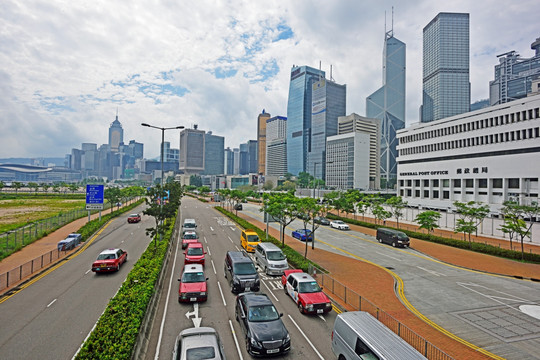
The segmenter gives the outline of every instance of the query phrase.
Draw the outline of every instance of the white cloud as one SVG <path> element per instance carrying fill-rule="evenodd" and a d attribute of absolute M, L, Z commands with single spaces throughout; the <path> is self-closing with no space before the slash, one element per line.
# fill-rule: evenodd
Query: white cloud
<path fill-rule="evenodd" d="M 347 84 L 347 112 L 365 113 L 365 97 L 381 87 L 385 10 L 388 29 L 391 23 L 391 1 L 368 2 L 350 0 L 330 1 L 184 1 L 78 2 L 29 0 L 25 1 L 5 0 L 0 6 L 0 157 L 29 156 L 62 156 L 83 142 L 107 143 L 108 129 L 118 108 L 126 142 L 132 139 L 144 143 L 146 157 L 158 156 L 161 133 L 139 126 L 142 121 L 158 126 L 193 125 L 225 137 L 226 146 L 237 147 L 239 143 L 256 138 L 256 118 L 263 108 L 273 115 L 286 115 L 290 69 L 293 64 L 318 67 L 321 60 L 328 77 L 331 63 L 335 81 Z M 525 0 L 515 4 L 493 0 L 438 2 L 424 0 L 399 2 L 395 8 L 394 35 L 407 44 L 407 123 L 416 122 L 421 101 L 422 83 L 422 28 L 439 12 L 470 12 L 471 97 L 473 101 L 488 97 L 488 86 L 498 54 L 514 49 L 525 57 L 533 56 L 529 45 L 539 36 L 536 19 L 540 6 L 537 0 Z M 291 28 L 293 37 L 280 41 L 278 27 Z M 178 148 L 178 132 L 166 132 L 166 139 Z"/>

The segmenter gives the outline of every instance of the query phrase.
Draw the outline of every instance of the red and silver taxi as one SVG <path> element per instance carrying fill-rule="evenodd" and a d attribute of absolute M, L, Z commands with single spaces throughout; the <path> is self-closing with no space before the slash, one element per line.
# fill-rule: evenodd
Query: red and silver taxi
<path fill-rule="evenodd" d="M 297 305 L 300 313 L 321 314 L 329 312 L 332 308 L 332 304 L 328 297 L 322 292 L 322 290 L 316 281 L 311 275 L 295 270 L 286 270 L 282 278 L 282 284 L 286 293 L 290 296 Z"/>
<path fill-rule="evenodd" d="M 183 272 L 181 278 L 177 280 L 180 282 L 178 300 L 180 302 L 201 302 L 207 300 L 207 282 L 208 278 L 205 277 L 202 264 L 189 264 L 184 266 Z"/>
<path fill-rule="evenodd" d="M 136 213 L 132 214 L 130 214 L 127 219 L 127 222 L 130 223 L 137 223 L 141 221 L 141 217 L 140 214 Z"/>
<path fill-rule="evenodd" d="M 117 248 L 112 248 L 104 250 L 98 255 L 97 259 L 93 262 L 91 270 L 97 273 L 114 271 L 118 271 L 121 265 L 127 261 L 128 254 L 124 250 Z"/>
<path fill-rule="evenodd" d="M 201 243 L 197 242 L 195 243 L 191 243 L 189 244 L 184 252 L 185 256 L 184 265 L 189 264 L 200 264 L 204 266 L 205 264 L 205 257 L 206 251 L 203 250 L 203 247 Z"/>
<path fill-rule="evenodd" d="M 199 242 L 199 237 L 196 231 L 188 230 L 184 230 L 182 236 L 182 249 L 185 249 L 188 245 L 190 243 L 194 243 Z"/>

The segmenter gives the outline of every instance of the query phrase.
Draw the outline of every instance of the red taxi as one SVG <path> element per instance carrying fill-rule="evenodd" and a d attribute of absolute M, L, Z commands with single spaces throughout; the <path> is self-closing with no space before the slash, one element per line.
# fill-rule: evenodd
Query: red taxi
<path fill-rule="evenodd" d="M 198 234 L 194 231 L 189 230 L 185 230 L 183 233 L 182 238 L 182 249 L 184 249 L 187 247 L 189 243 L 194 243 L 198 242 L 199 237 Z"/>
<path fill-rule="evenodd" d="M 207 282 L 208 278 L 205 277 L 202 265 L 198 264 L 189 264 L 184 266 L 184 269 L 181 278 L 177 280 L 180 281 L 178 301 L 181 302 L 201 302 L 207 300 Z"/>
<path fill-rule="evenodd" d="M 289 295 L 297 305 L 300 312 L 302 313 L 321 314 L 329 312 L 332 308 L 332 304 L 327 296 L 322 291 L 322 290 L 314 278 L 309 275 L 298 270 L 286 270 L 282 278 L 282 283 L 285 293 Z"/>
<path fill-rule="evenodd" d="M 189 264 L 200 264 L 204 266 L 205 264 L 205 257 L 206 251 L 203 250 L 203 247 L 201 243 L 197 242 L 195 243 L 191 243 L 189 244 L 184 252 L 185 256 L 184 265 Z"/>
<path fill-rule="evenodd" d="M 127 219 L 127 222 L 130 223 L 137 223 L 141 221 L 141 217 L 140 214 L 130 214 Z"/>
<path fill-rule="evenodd" d="M 95 262 L 93 262 L 91 270 L 97 273 L 113 271 L 118 271 L 121 265 L 127 261 L 128 253 L 120 249 L 115 248 L 103 250 L 98 256 Z"/>

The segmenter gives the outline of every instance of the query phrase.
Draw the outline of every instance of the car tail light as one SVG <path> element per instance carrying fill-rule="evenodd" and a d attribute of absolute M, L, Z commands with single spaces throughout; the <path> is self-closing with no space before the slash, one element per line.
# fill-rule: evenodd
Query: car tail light
<path fill-rule="evenodd" d="M 334 330 L 333 332 L 332 330 L 331 337 L 332 342 L 333 340 Z"/>

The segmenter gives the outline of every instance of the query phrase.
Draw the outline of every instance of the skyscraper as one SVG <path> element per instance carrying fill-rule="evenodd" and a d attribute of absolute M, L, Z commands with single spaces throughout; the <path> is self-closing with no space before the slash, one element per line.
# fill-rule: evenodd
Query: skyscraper
<path fill-rule="evenodd" d="M 224 164 L 225 160 L 224 145 L 224 137 L 215 135 L 214 136 L 210 130 L 205 135 L 205 142 L 204 165 L 204 170 L 202 174 L 209 175 L 220 175 L 224 174 Z"/>
<path fill-rule="evenodd" d="M 185 129 L 180 132 L 180 151 L 179 168 L 187 174 L 198 174 L 204 170 L 204 144 L 205 146 L 204 138 L 205 132 L 197 129 L 196 124 L 193 129 Z"/>
<path fill-rule="evenodd" d="M 258 154 L 258 144 L 257 140 L 248 140 L 247 144 L 248 148 L 248 173 L 254 174 L 253 173 L 257 174 L 258 172 L 259 167 Z"/>
<path fill-rule="evenodd" d="M 267 131 L 266 162 L 265 175 L 270 176 L 284 176 L 287 171 L 287 162 L 286 139 L 287 118 L 279 116 L 277 116 L 267 120 L 267 124 L 266 127 Z"/>
<path fill-rule="evenodd" d="M 439 13 L 423 30 L 423 101 L 420 112 L 421 122 L 428 122 L 468 112 L 470 107 L 469 56 L 469 13 Z"/>
<path fill-rule="evenodd" d="M 385 33 L 385 38 L 383 50 L 383 86 L 366 98 L 366 114 L 368 118 L 381 119 L 380 169 L 380 175 L 385 179 L 387 187 L 395 182 L 397 175 L 397 144 L 396 131 L 405 127 L 405 99 L 406 77 L 406 44 L 395 38 L 392 29 Z M 380 184 L 376 184 L 376 188 L 379 188 Z"/>
<path fill-rule="evenodd" d="M 112 152 L 118 152 L 119 146 L 123 141 L 123 129 L 121 124 L 118 119 L 118 113 L 117 111 L 116 118 L 111 124 L 109 130 L 109 145 Z"/>
<path fill-rule="evenodd" d="M 324 79 L 314 82 L 312 87 L 311 128 L 310 151 L 309 149 L 306 171 L 313 175 L 317 179 L 324 179 L 326 166 L 326 138 L 338 134 L 338 117 L 345 116 L 346 110 L 346 85 L 340 85 L 330 80 Z"/>
<path fill-rule="evenodd" d="M 266 122 L 271 116 L 268 112 L 267 114 L 263 108 L 261 115 L 260 113 L 257 121 L 257 136 L 258 148 L 257 157 L 258 167 L 257 172 L 262 175 L 266 174 L 265 173 L 266 145 Z"/>
<path fill-rule="evenodd" d="M 287 109 L 287 162 L 288 172 L 296 176 L 301 172 L 306 171 L 307 155 L 311 148 L 311 133 L 312 91 L 313 83 L 325 78 L 325 72 L 306 66 L 292 66 L 291 73 Z"/>

